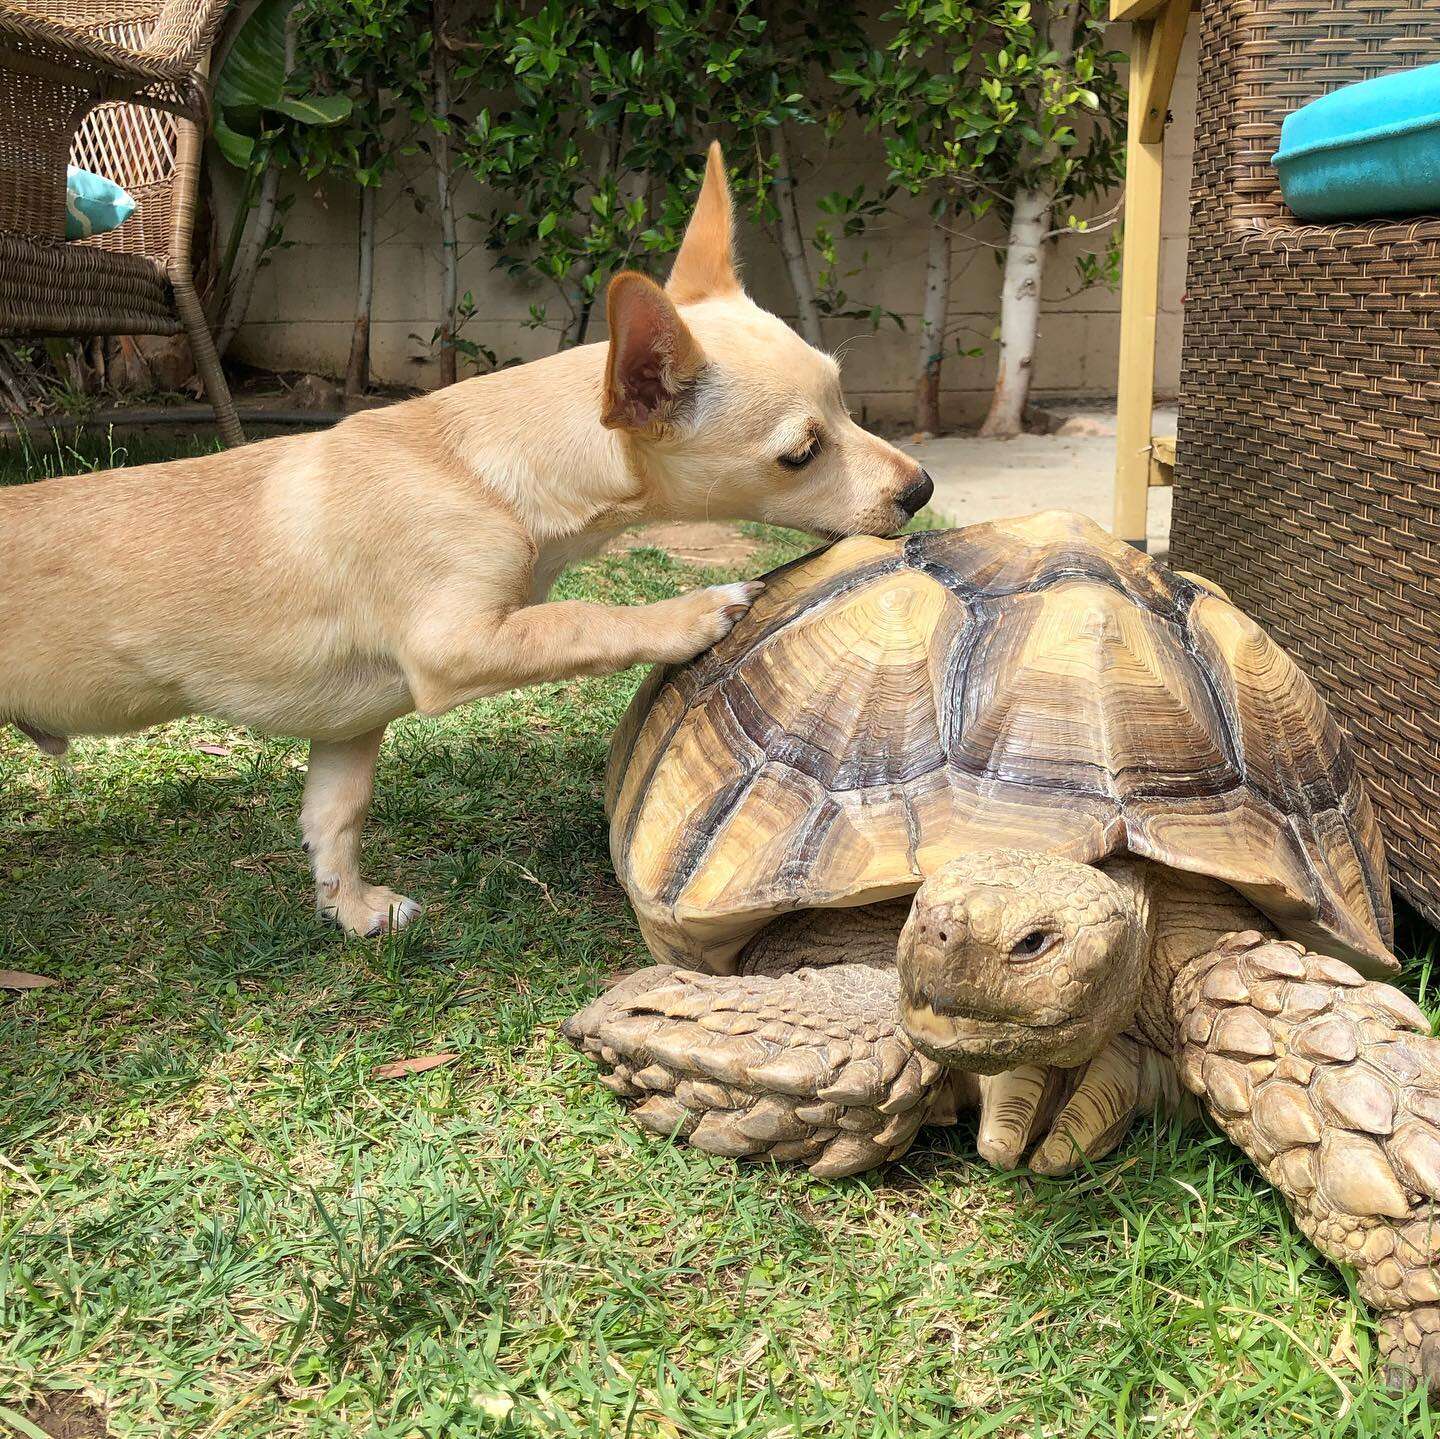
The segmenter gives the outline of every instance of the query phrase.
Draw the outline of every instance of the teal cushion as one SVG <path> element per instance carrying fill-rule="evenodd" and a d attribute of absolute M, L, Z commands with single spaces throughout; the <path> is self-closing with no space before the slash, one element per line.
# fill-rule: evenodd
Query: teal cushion
<path fill-rule="evenodd" d="M 1335 90 L 1291 113 L 1282 124 L 1280 148 L 1273 158 L 1285 202 L 1300 219 L 1313 220 L 1440 212 L 1440 63 L 1383 75 Z"/>
<path fill-rule="evenodd" d="M 72 240 L 104 233 L 118 228 L 135 211 L 136 202 L 129 193 L 109 179 L 70 165 L 67 169 L 66 220 L 65 239 Z"/>

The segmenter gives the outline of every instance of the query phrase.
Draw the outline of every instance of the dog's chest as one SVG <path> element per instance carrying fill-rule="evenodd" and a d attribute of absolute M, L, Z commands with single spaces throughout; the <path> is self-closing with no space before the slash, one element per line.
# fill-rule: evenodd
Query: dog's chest
<path fill-rule="evenodd" d="M 571 565 L 596 555 L 613 538 L 625 528 L 624 524 L 616 522 L 615 526 L 546 542 L 541 546 L 534 565 L 531 590 L 531 603 L 539 603 L 545 600 L 562 572 Z"/>

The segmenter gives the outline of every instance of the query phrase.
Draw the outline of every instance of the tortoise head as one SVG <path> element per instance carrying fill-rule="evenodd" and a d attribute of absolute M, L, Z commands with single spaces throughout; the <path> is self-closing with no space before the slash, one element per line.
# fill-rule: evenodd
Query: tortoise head
<path fill-rule="evenodd" d="M 969 854 L 938 869 L 920 887 L 898 946 L 903 1026 L 917 1047 L 944 1063 L 975 1072 L 994 1073 L 1028 1063 L 1073 1067 L 1090 1059 L 1133 1020 L 1139 1003 L 1147 949 L 1143 919 L 1132 891 L 1094 867 L 1039 853 L 999 849 Z"/>

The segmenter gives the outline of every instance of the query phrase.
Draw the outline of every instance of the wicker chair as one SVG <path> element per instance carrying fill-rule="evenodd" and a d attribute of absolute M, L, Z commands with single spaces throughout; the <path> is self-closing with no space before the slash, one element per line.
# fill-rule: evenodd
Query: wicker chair
<path fill-rule="evenodd" d="M 1204 20 L 1172 544 L 1173 563 L 1213 577 L 1298 657 L 1349 731 L 1378 806 L 1399 891 L 1432 920 L 1440 923 L 1440 217 L 1319 227 L 1300 225 L 1282 205 L 1270 160 L 1284 115 L 1300 103 L 1354 80 L 1440 58 L 1440 7 L 1431 0 L 1206 0 Z"/>
<path fill-rule="evenodd" d="M 228 0 L 0 0 L 0 334 L 186 334 L 226 444 L 243 443 L 243 432 L 192 280 L 190 250 L 207 95 L 203 68 Z M 64 241 L 66 160 L 117 181 L 138 201 L 136 212 L 119 229 L 88 240 Z"/>

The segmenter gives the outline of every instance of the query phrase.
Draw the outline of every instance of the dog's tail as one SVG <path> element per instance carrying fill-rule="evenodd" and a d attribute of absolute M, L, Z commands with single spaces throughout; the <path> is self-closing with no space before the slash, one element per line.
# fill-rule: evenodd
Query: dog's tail
<path fill-rule="evenodd" d="M 18 729 L 27 736 L 45 753 L 57 758 L 63 756 L 68 751 L 69 741 L 67 737 L 54 735 L 19 720 L 12 721 Z"/>

